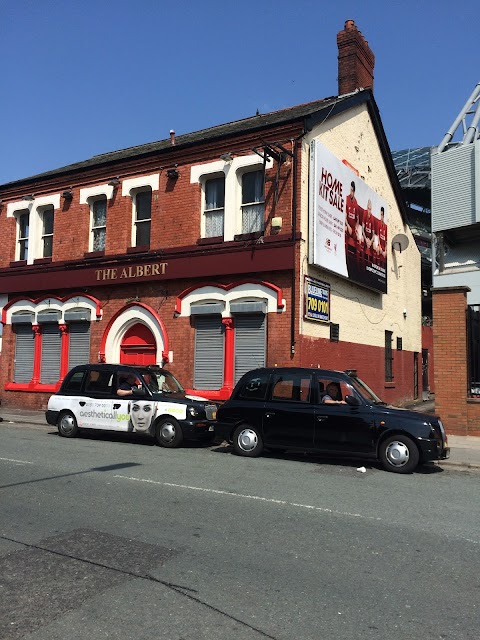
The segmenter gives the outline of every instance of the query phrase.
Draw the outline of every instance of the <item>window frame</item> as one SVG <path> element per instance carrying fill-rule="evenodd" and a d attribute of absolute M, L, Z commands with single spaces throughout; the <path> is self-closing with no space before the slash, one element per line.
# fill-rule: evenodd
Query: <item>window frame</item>
<path fill-rule="evenodd" d="M 393 368 L 393 359 L 394 361 L 393 352 L 393 332 L 391 331 L 385 330 L 385 382 L 390 382 L 390 383 L 394 381 Z"/>
<path fill-rule="evenodd" d="M 225 231 L 225 210 L 226 188 L 226 177 L 223 172 L 218 174 L 210 174 L 204 178 L 202 185 L 202 237 L 207 238 L 224 237 Z M 219 207 L 207 208 L 207 188 L 209 183 L 219 182 L 223 181 L 223 206 Z M 209 213 L 223 211 L 222 222 L 222 233 L 219 235 L 207 235 L 207 214 Z"/>
<path fill-rule="evenodd" d="M 41 254 L 43 258 L 53 258 L 53 249 L 54 227 L 55 223 L 54 218 L 54 205 L 50 204 L 43 207 L 39 208 L 39 212 L 41 221 Z M 45 233 L 45 214 L 51 214 L 52 218 L 52 229 L 51 233 Z M 49 252 L 48 256 L 45 252 L 45 238 L 51 238 L 50 254 Z"/>
<path fill-rule="evenodd" d="M 239 172 L 240 184 L 240 211 L 241 211 L 239 223 L 240 231 L 241 235 L 247 235 L 251 233 L 263 233 L 265 230 L 265 171 L 263 165 L 259 169 L 257 164 L 257 167 L 247 167 L 243 170 Z M 244 201 L 244 180 L 246 176 L 250 176 L 254 174 L 261 174 L 262 178 L 262 188 L 259 192 L 259 196 L 261 199 L 250 201 Z M 262 205 L 262 221 L 261 228 L 250 230 L 246 230 L 244 221 L 245 211 L 249 208 L 255 207 L 255 206 Z"/>
<path fill-rule="evenodd" d="M 108 197 L 104 194 L 100 194 L 97 196 L 92 196 L 90 200 L 90 235 L 89 250 L 94 252 L 99 251 L 105 251 L 107 238 L 106 236 L 107 230 L 108 206 Z M 95 206 L 101 202 L 105 202 L 105 225 L 94 225 L 95 219 Z M 99 248 L 95 247 L 95 232 L 101 229 L 105 230 L 103 247 Z"/>
<path fill-rule="evenodd" d="M 132 247 L 138 247 L 136 248 L 144 247 L 150 249 L 151 245 L 151 230 L 152 216 L 153 194 L 153 188 L 149 185 L 145 185 L 144 187 L 140 187 L 131 193 L 132 201 L 132 239 L 131 237 Z M 139 219 L 138 216 L 139 209 L 137 199 L 140 196 L 147 193 L 150 194 L 150 218 Z M 148 244 L 138 242 L 139 236 L 139 225 L 147 227 L 148 223 Z"/>
<path fill-rule="evenodd" d="M 29 253 L 30 228 L 31 226 L 31 211 L 27 208 L 19 210 L 16 214 L 17 226 L 16 259 L 22 261 L 28 261 Z M 27 218 L 26 235 L 22 235 L 22 221 L 25 217 Z"/>

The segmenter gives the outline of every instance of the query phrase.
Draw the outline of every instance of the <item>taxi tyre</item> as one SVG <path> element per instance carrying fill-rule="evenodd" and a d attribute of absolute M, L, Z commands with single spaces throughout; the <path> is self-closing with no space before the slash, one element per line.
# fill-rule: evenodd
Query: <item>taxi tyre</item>
<path fill-rule="evenodd" d="M 412 439 L 405 435 L 401 434 L 397 434 L 389 437 L 382 441 L 379 447 L 379 459 L 384 469 L 391 472 L 405 474 L 413 472 L 418 466 L 420 462 L 420 453 L 418 447 Z"/>
<path fill-rule="evenodd" d="M 75 437 L 78 433 L 78 426 L 74 415 L 69 411 L 62 411 L 59 415 L 57 422 L 57 426 L 59 433 L 62 437 L 71 438 Z"/>
<path fill-rule="evenodd" d="M 233 446 L 234 452 L 238 455 L 246 457 L 256 457 L 260 456 L 264 449 L 263 440 L 258 429 L 248 424 L 241 424 L 235 431 L 233 435 Z"/>
<path fill-rule="evenodd" d="M 183 440 L 183 433 L 180 425 L 176 419 L 172 417 L 165 417 L 157 422 L 155 429 L 155 438 L 158 445 L 167 448 L 174 448 L 180 446 Z"/>

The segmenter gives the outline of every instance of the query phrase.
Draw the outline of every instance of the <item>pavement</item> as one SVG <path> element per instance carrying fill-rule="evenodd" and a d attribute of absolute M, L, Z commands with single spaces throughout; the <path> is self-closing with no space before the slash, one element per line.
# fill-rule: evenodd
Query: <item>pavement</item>
<path fill-rule="evenodd" d="M 450 457 L 448 460 L 442 460 L 438 464 L 442 467 L 465 469 L 480 470 L 480 437 L 448 435 L 448 444 L 451 450 Z M 3 420 L 3 424 L 14 424 L 20 426 L 39 425 L 47 429 L 54 428 L 46 422 L 45 416 L 45 412 L 40 410 L 31 410 L 0 406 L 0 421 Z M 405 408 L 413 409 L 425 413 L 435 413 L 435 404 L 434 399 L 424 401 L 420 400 L 405 405 Z"/>

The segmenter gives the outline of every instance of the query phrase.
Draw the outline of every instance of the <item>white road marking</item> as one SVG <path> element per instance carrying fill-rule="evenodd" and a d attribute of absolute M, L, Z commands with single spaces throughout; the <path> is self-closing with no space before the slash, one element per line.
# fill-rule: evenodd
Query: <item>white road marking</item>
<path fill-rule="evenodd" d="M 33 462 L 20 460 L 4 458 L 0 458 L 1 461 L 5 461 L 10 462 L 22 464 L 34 464 Z"/>
<path fill-rule="evenodd" d="M 362 514 L 338 511 L 313 505 L 297 503 L 292 503 L 287 501 L 247 494 L 243 494 L 221 490 L 210 489 L 199 487 L 164 482 L 160 482 L 147 479 L 142 479 L 120 475 L 115 475 L 116 478 L 124 479 L 151 484 L 198 491 L 215 494 L 260 501 L 270 503 L 283 505 L 323 512 L 335 515 L 347 516 L 372 520 L 382 521 L 379 517 L 366 516 Z"/>
<path fill-rule="evenodd" d="M 242 494 L 228 491 L 211 489 L 165 482 L 161 482 L 133 477 L 120 475 L 115 475 L 116 478 L 156 485 L 190 490 L 233 497 L 260 501 L 268 503 L 283 505 L 315 511 L 338 516 L 351 517 L 382 522 L 385 521 L 380 517 L 369 516 L 357 513 L 345 512 L 317 506 L 299 503 L 294 503 L 283 500 L 281 500 L 246 494 Z M 480 540 L 476 540 L 454 533 L 451 537 L 469 542 L 476 545 L 480 545 Z M 392 521 L 389 521 L 390 524 L 400 524 Z"/>

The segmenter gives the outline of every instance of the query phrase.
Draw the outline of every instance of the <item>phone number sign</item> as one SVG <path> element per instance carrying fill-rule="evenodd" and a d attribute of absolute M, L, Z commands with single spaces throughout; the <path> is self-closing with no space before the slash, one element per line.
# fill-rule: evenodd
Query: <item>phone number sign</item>
<path fill-rule="evenodd" d="M 326 322 L 330 322 L 330 285 L 312 278 L 305 276 L 304 292 L 305 306 L 305 319 Z"/>

